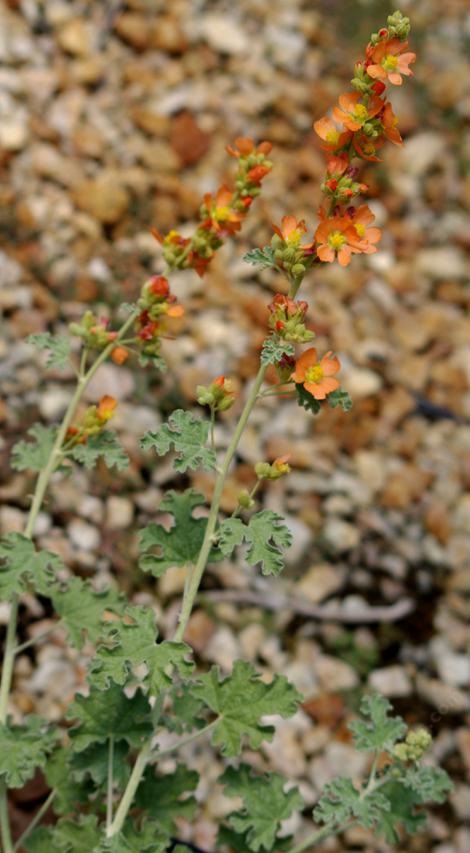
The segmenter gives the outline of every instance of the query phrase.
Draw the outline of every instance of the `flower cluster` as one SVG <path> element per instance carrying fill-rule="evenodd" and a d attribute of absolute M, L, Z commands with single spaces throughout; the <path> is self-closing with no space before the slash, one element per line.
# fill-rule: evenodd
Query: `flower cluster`
<path fill-rule="evenodd" d="M 214 195 L 210 193 L 204 195 L 199 214 L 200 221 L 192 237 L 184 238 L 177 230 L 171 230 L 165 237 L 156 229 L 152 229 L 153 234 L 162 246 L 164 259 L 170 269 L 193 268 L 202 278 L 217 249 L 223 244 L 224 238 L 232 235 L 239 231 L 243 220 L 254 199 L 259 195 L 262 181 L 272 168 L 272 163 L 268 158 L 272 145 L 265 141 L 256 147 L 251 139 L 237 138 L 233 147 L 228 145 L 227 152 L 238 160 L 238 170 L 233 191 L 225 185 L 221 186 Z"/>
<path fill-rule="evenodd" d="M 342 94 L 330 117 L 322 117 L 313 125 L 322 142 L 322 148 L 328 153 L 327 172 L 321 187 L 327 203 L 320 211 L 320 222 L 314 236 L 317 257 L 322 262 L 332 262 L 337 258 L 341 265 L 346 266 L 354 253 L 374 253 L 381 234 L 379 228 L 369 227 L 375 218 L 366 204 L 356 208 L 350 205 L 350 200 L 368 189 L 365 185 L 356 181 L 357 169 L 350 164 L 353 157 L 371 161 L 379 160 L 377 153 L 388 139 L 399 146 L 402 142 L 391 104 L 384 95 L 386 84 L 402 85 L 402 76 L 413 74 L 409 66 L 415 61 L 416 55 L 408 51 L 409 21 L 399 11 L 388 17 L 387 25 L 372 36 L 365 52 L 364 60 L 356 64 L 352 85 L 355 91 Z"/>
<path fill-rule="evenodd" d="M 142 287 L 140 297 L 137 304 L 140 311 L 136 321 L 136 340 L 143 355 L 149 357 L 157 355 L 160 349 L 161 339 L 167 331 L 167 325 L 165 318 L 178 318 L 184 315 L 184 307 L 178 304 L 175 296 L 170 293 L 170 287 L 167 278 L 161 275 L 151 277 Z"/>
<path fill-rule="evenodd" d="M 197 400 L 200 405 L 208 405 L 214 413 L 228 410 L 233 404 L 235 400 L 235 394 L 232 381 L 221 374 L 208 387 L 200 385 L 196 388 Z"/>
<path fill-rule="evenodd" d="M 97 318 L 91 311 L 87 310 L 79 323 L 73 322 L 69 324 L 69 329 L 72 334 L 81 338 L 84 344 L 87 349 L 104 349 L 110 343 L 116 339 L 118 334 L 117 332 L 108 330 L 109 319 L 105 318 Z"/>
<path fill-rule="evenodd" d="M 291 473 L 291 468 L 287 461 L 290 459 L 290 453 L 276 459 L 271 464 L 267 462 L 260 462 L 255 465 L 255 472 L 258 480 L 276 480 L 285 475 Z"/>
<path fill-rule="evenodd" d="M 305 327 L 305 320 L 308 309 L 308 303 L 305 301 L 296 301 L 282 294 L 276 294 L 268 307 L 270 313 L 268 321 L 269 328 L 284 340 L 299 343 L 306 343 L 314 338 L 314 333 Z"/>
<path fill-rule="evenodd" d="M 70 426 L 66 432 L 65 443 L 68 449 L 78 444 L 85 444 L 89 437 L 99 434 L 106 425 L 109 420 L 114 416 L 117 402 L 112 396 L 106 395 L 101 398 L 98 405 L 89 406 L 86 410 L 79 424 Z"/>

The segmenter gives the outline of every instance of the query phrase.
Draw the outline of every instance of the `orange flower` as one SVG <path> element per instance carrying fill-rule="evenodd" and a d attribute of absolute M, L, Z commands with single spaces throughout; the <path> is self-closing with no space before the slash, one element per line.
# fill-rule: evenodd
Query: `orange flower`
<path fill-rule="evenodd" d="M 352 132 L 348 130 L 344 131 L 340 131 L 332 120 L 325 115 L 313 124 L 315 131 L 320 138 L 326 143 L 321 146 L 324 150 L 333 152 L 345 146 L 350 140 L 352 136 Z"/>
<path fill-rule="evenodd" d="M 118 365 L 122 365 L 129 357 L 129 352 L 124 348 L 126 347 L 118 346 L 112 350 L 111 354 L 111 358 L 114 363 Z"/>
<path fill-rule="evenodd" d="M 271 467 L 276 478 L 291 472 L 291 468 L 288 463 L 290 458 L 291 458 L 291 454 L 286 454 L 282 456 L 277 458 L 272 462 Z"/>
<path fill-rule="evenodd" d="M 349 131 L 356 131 L 362 128 L 364 124 L 379 113 L 384 105 L 382 101 L 376 94 L 371 98 L 368 105 L 361 103 L 362 94 L 358 92 L 349 92 L 339 95 L 339 107 L 333 107 L 333 115 L 336 121 L 341 122 Z"/>
<path fill-rule="evenodd" d="M 272 224 L 272 228 L 277 235 L 283 242 L 296 246 L 300 243 L 301 238 L 307 231 L 307 227 L 304 220 L 297 220 L 295 216 L 287 215 L 282 218 L 281 224 L 280 228 L 274 224 Z M 306 249 L 311 247 L 313 243 L 302 246 Z"/>
<path fill-rule="evenodd" d="M 177 304 L 169 306 L 166 313 L 168 317 L 175 318 L 179 318 L 183 316 L 185 312 L 184 306 Z"/>
<path fill-rule="evenodd" d="M 291 375 L 296 384 L 302 384 L 307 392 L 311 394 L 315 399 L 320 400 L 325 399 L 328 394 L 336 390 L 340 387 L 340 382 L 333 376 L 340 370 L 340 362 L 330 351 L 318 361 L 316 348 L 310 348 L 303 353 L 297 361 L 294 373 Z"/>
<path fill-rule="evenodd" d="M 384 145 L 385 141 L 383 137 L 379 137 L 373 140 L 363 132 L 359 131 L 353 135 L 353 145 L 357 155 L 362 159 L 374 162 L 379 162 L 380 158 L 376 156 L 376 152 Z"/>
<path fill-rule="evenodd" d="M 377 248 L 374 244 L 380 240 L 381 236 L 381 230 L 376 227 L 368 227 L 376 218 L 366 203 L 356 208 L 349 219 L 357 235 L 357 247 L 364 253 L 371 254 L 376 252 Z"/>
<path fill-rule="evenodd" d="M 106 422 L 112 418 L 114 414 L 117 404 L 116 399 L 108 395 L 104 395 L 101 399 L 96 411 L 98 417 L 101 422 Z"/>
<path fill-rule="evenodd" d="M 157 275 L 150 278 L 147 284 L 147 289 L 153 296 L 165 298 L 168 296 L 170 290 L 169 285 L 167 278 L 161 275 Z"/>
<path fill-rule="evenodd" d="M 317 249 L 317 254 L 321 261 L 326 262 L 334 262 L 336 255 L 341 266 L 347 266 L 350 262 L 352 253 L 359 253 L 363 251 L 359 243 L 357 232 L 353 226 L 350 218 L 346 216 L 337 216 L 339 217 L 325 218 L 319 225 L 315 233 L 315 242 L 318 244 Z"/>
<path fill-rule="evenodd" d="M 235 147 L 229 146 L 231 145 L 226 146 L 226 150 L 229 155 L 237 158 L 249 156 L 252 153 L 268 155 L 272 149 L 272 144 L 267 141 L 262 142 L 255 148 L 254 142 L 251 138 L 239 137 L 234 142 Z"/>
<path fill-rule="evenodd" d="M 387 101 L 380 118 L 383 128 L 384 135 L 393 143 L 399 145 L 403 144 L 403 140 L 398 129 L 398 120 L 393 111 L 391 104 Z"/>
<path fill-rule="evenodd" d="M 218 235 L 224 235 L 233 234 L 240 230 L 242 215 L 231 209 L 231 205 L 233 201 L 233 194 L 227 186 L 223 185 L 218 189 L 214 200 L 211 193 L 205 194 L 203 199 L 204 207 L 208 212 L 207 218 L 201 223 L 200 227 L 206 229 L 212 228 Z"/>
<path fill-rule="evenodd" d="M 367 74 L 374 79 L 387 80 L 394 85 L 402 85 L 403 80 L 401 75 L 409 76 L 413 73 L 408 66 L 416 60 L 416 54 L 409 52 L 405 52 L 409 42 L 403 42 L 396 38 L 391 38 L 393 39 L 381 41 L 369 51 L 369 57 L 366 66 Z"/>

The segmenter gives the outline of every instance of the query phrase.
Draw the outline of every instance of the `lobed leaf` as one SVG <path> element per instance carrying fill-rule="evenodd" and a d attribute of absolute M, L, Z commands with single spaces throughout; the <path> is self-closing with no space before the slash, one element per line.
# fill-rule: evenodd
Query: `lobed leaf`
<path fill-rule="evenodd" d="M 207 471 L 213 470 L 216 465 L 216 456 L 214 451 L 206 447 L 210 428 L 209 422 L 199 419 L 189 412 L 179 409 L 173 412 L 166 423 L 154 432 L 149 432 L 141 439 L 141 447 L 145 450 L 155 449 L 158 455 L 165 455 L 173 446 L 176 454 L 174 469 L 181 473 L 185 473 L 188 469 L 195 470 L 200 466 Z"/>
<path fill-rule="evenodd" d="M 50 351 L 46 361 L 46 366 L 49 368 L 57 367 L 58 368 L 63 368 L 68 364 L 71 351 L 71 344 L 69 338 L 65 336 L 55 336 L 48 333 L 30 334 L 27 341 L 38 349 Z"/>
<path fill-rule="evenodd" d="M 196 562 L 201 548 L 207 523 L 207 518 L 193 518 L 193 509 L 205 503 L 204 497 L 193 490 L 189 489 L 182 493 L 178 493 L 173 490 L 169 491 L 161 503 L 159 509 L 171 513 L 174 519 L 174 524 L 168 532 L 161 524 L 151 523 L 140 532 L 140 549 L 145 552 L 155 547 L 159 549 L 159 555 L 147 554 L 140 559 L 139 565 L 142 570 L 150 573 L 157 577 L 162 576 L 168 568 L 175 566 L 184 566 Z"/>
<path fill-rule="evenodd" d="M 295 348 L 293 344 L 274 335 L 272 335 L 263 342 L 260 360 L 262 365 L 275 364 L 280 362 L 284 356 L 294 357 L 295 352 Z"/>
<path fill-rule="evenodd" d="M 167 671 L 170 666 L 175 667 L 184 678 L 191 673 L 194 663 L 186 659 L 192 650 L 187 644 L 168 641 L 156 642 L 157 634 L 153 610 L 142 607 L 130 606 L 125 611 L 123 617 L 104 626 L 102 643 L 98 646 L 95 658 L 91 662 L 91 683 L 102 689 L 106 689 L 112 683 L 123 685 L 127 683 L 135 667 L 145 664 L 147 668 L 147 674 L 143 680 L 151 695 L 172 684 L 172 677 Z"/>
<path fill-rule="evenodd" d="M 282 821 L 289 818 L 293 812 L 302 808 L 304 804 L 298 789 L 284 790 L 287 780 L 278 774 L 265 774 L 258 776 L 252 774 L 252 768 L 243 764 L 237 769 L 229 766 L 219 780 L 225 787 L 225 793 L 230 797 L 242 797 L 244 807 L 228 817 L 229 823 L 237 833 L 245 834 L 250 851 L 266 850 L 271 851 Z"/>
<path fill-rule="evenodd" d="M 218 531 L 218 547 L 224 556 L 230 556 L 236 546 L 245 543 L 249 546 L 246 553 L 246 558 L 249 565 L 254 566 L 260 563 L 263 575 L 278 575 L 284 567 L 283 553 L 282 549 L 290 547 L 292 540 L 292 536 L 282 517 L 271 510 L 264 510 L 252 515 L 247 525 L 238 518 L 229 518 L 223 521 Z"/>
<path fill-rule="evenodd" d="M 379 694 L 363 696 L 360 706 L 360 711 L 365 719 L 351 722 L 348 727 L 353 734 L 354 744 L 359 751 L 367 751 L 371 750 L 378 751 L 386 750 L 390 751 L 395 743 L 406 733 L 406 725 L 401 717 L 388 717 L 389 712 L 392 708 L 390 702 L 384 697 Z"/>
<path fill-rule="evenodd" d="M 46 762 L 48 754 L 52 751 L 60 732 L 49 728 L 48 722 L 35 715 L 30 715 L 24 725 L 13 725 L 9 721 L 5 724 L 0 725 L 0 775 L 5 781 L 8 787 L 15 788 L 22 787 L 34 774 L 37 768 L 43 768 Z"/>
<path fill-rule="evenodd" d="M 333 827 L 339 827 L 353 819 L 366 828 L 371 828 L 382 819 L 383 814 L 390 811 L 390 806 L 387 797 L 380 791 L 372 789 L 366 796 L 364 790 L 360 791 L 356 788 L 350 778 L 338 777 L 325 785 L 322 795 L 313 813 L 315 820 Z"/>
<path fill-rule="evenodd" d="M 150 365 L 162 373 L 167 371 L 167 365 L 162 356 L 155 354 L 140 353 L 138 360 L 140 366 L 145 367 Z"/>
<path fill-rule="evenodd" d="M 256 248 L 246 253 L 243 258 L 246 263 L 264 268 L 277 268 L 277 264 L 274 255 L 274 251 L 271 246 L 268 245 L 263 248 Z"/>
<path fill-rule="evenodd" d="M 89 437 L 85 444 L 79 444 L 67 451 L 67 456 L 84 465 L 86 469 L 90 469 L 95 466 L 100 457 L 103 459 L 107 467 L 110 468 L 114 466 L 120 471 L 124 470 L 129 464 L 129 458 L 119 442 L 115 433 L 108 430 L 104 430 L 96 435 Z"/>
<path fill-rule="evenodd" d="M 419 797 L 422 803 L 427 802 L 443 803 L 447 799 L 447 795 L 453 790 L 453 784 L 447 773 L 442 768 L 429 766 L 412 767 L 407 769 L 405 774 L 401 781 L 405 787 L 412 789 Z"/>
<path fill-rule="evenodd" d="M 223 754 L 230 757 L 241 753 L 243 739 L 246 738 L 252 748 L 257 749 L 264 740 L 271 740 L 274 733 L 274 727 L 261 724 L 262 717 L 268 714 L 278 714 L 285 718 L 292 716 L 296 711 L 302 697 L 284 676 L 275 675 L 270 684 L 264 683 L 250 662 L 238 661 L 233 666 L 232 674 L 224 679 L 220 680 L 218 667 L 213 667 L 210 672 L 202 676 L 192 688 L 191 692 L 220 717 L 212 732 L 212 743 L 220 747 Z"/>
<path fill-rule="evenodd" d="M 331 408 L 335 408 L 340 405 L 344 412 L 349 412 L 352 407 L 352 401 L 350 396 L 348 392 L 340 388 L 328 394 L 327 401 Z"/>
<path fill-rule="evenodd" d="M 7 600 L 14 594 L 19 594 L 26 590 L 28 584 L 33 584 L 37 590 L 43 594 L 48 594 L 51 587 L 55 580 L 55 573 L 65 567 L 57 555 L 48 551 L 37 551 L 31 539 L 20 534 L 11 532 L 5 535 L 0 541 L 0 559 L 4 562 L 0 567 L 0 599 Z"/>
<path fill-rule="evenodd" d="M 195 798 L 191 796 L 185 796 L 197 788 L 199 778 L 198 774 L 179 764 L 173 773 L 156 776 L 154 768 L 148 767 L 138 788 L 135 800 L 136 805 L 144 810 L 155 820 L 159 827 L 170 835 L 176 831 L 176 821 L 180 817 L 190 821 L 194 815 L 197 805 Z"/>
<path fill-rule="evenodd" d="M 35 423 L 26 433 L 34 440 L 30 441 L 22 440 L 16 443 L 12 448 L 11 467 L 16 470 L 21 471 L 28 469 L 38 472 L 42 471 L 48 463 L 57 434 L 57 427 L 46 427 L 39 423 Z"/>
<path fill-rule="evenodd" d="M 69 732 L 72 749 L 78 753 L 96 743 L 106 743 L 111 736 L 116 741 L 125 740 L 129 746 L 138 747 L 152 734 L 153 728 L 150 705 L 146 696 L 139 690 L 129 699 L 118 685 L 112 683 L 105 692 L 92 687 L 88 696 L 77 694 L 66 712 L 66 719 L 78 722 Z"/>
<path fill-rule="evenodd" d="M 77 577 L 73 577 L 67 580 L 67 585 L 59 589 L 55 589 L 48 593 L 53 602 L 55 610 L 60 617 L 68 632 L 71 643 L 78 649 L 82 648 L 87 640 L 95 645 L 103 634 L 103 617 L 106 611 L 111 611 L 118 614 L 123 612 L 127 600 L 124 595 L 111 587 L 106 590 L 99 591 L 95 590 L 89 581 L 84 581 Z"/>

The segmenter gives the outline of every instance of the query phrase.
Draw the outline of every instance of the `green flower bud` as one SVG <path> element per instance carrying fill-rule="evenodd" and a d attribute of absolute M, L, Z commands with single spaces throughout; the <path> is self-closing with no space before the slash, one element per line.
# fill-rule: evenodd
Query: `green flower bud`
<path fill-rule="evenodd" d="M 271 470 L 271 466 L 266 462 L 260 462 L 255 465 L 255 473 L 259 480 L 268 478 Z"/>
<path fill-rule="evenodd" d="M 255 504 L 255 502 L 246 489 L 239 493 L 237 498 L 239 506 L 245 509 L 251 509 Z"/>
<path fill-rule="evenodd" d="M 304 275 L 306 270 L 305 266 L 301 263 L 297 263 L 292 266 L 291 270 L 291 274 L 296 278 L 298 278 Z"/>

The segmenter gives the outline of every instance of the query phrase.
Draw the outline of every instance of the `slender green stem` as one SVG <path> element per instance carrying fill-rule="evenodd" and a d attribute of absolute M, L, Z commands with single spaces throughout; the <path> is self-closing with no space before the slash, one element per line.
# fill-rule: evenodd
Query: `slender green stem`
<path fill-rule="evenodd" d="M 263 382 L 267 367 L 262 365 L 259 370 L 250 392 L 231 441 L 228 447 L 219 473 L 216 479 L 215 486 L 204 538 L 198 558 L 192 574 L 191 581 L 183 598 L 178 627 L 173 638 L 174 642 L 180 642 L 183 638 L 199 587 L 202 576 L 205 570 L 213 543 L 213 536 L 216 528 L 219 510 L 223 489 L 230 465 L 236 452 L 240 439 L 252 410 L 256 402 L 258 394 Z"/>
<path fill-rule="evenodd" d="M 106 828 L 106 837 L 110 838 L 119 832 L 123 824 L 133 800 L 136 791 L 144 771 L 151 752 L 151 740 L 149 740 L 141 750 L 136 759 L 132 772 L 120 803 L 117 810 L 113 822 Z"/>
<path fill-rule="evenodd" d="M 311 850 L 315 845 L 329 837 L 336 836 L 352 826 L 354 824 L 346 823 L 334 829 L 330 826 L 326 826 L 314 832 L 296 846 L 288 850 L 287 853 L 303 853 L 303 851 Z"/>
<path fill-rule="evenodd" d="M 252 500 L 256 494 L 259 489 L 261 485 L 262 480 L 259 479 L 255 484 L 248 494 L 248 497 Z M 238 505 L 232 513 L 231 518 L 237 518 L 240 513 L 244 507 Z"/>
<path fill-rule="evenodd" d="M 47 464 L 38 476 L 24 536 L 31 539 L 33 534 L 34 526 L 44 498 L 51 476 L 56 469 L 62 458 L 62 447 L 66 434 L 85 389 L 100 366 L 107 358 L 116 344 L 123 336 L 136 319 L 138 312 L 134 311 L 127 319 L 119 331 L 116 339 L 103 350 L 88 371 L 84 373 L 86 358 L 86 348 L 82 353 L 80 367 L 80 375 L 76 388 L 57 433 Z M 16 651 L 16 635 L 19 599 L 18 595 L 14 594 L 11 598 L 10 616 L 6 637 L 2 673 L 0 687 L 0 724 L 5 724 L 7 716 L 8 702 L 12 679 L 14 659 Z M 9 853 L 12 848 L 8 843 L 10 832 L 8 821 L 7 794 L 4 785 L 0 789 L 0 816 L 1 830 L 5 852 Z"/>
<path fill-rule="evenodd" d="M 108 829 L 112 823 L 113 817 L 113 803 L 114 781 L 113 777 L 114 767 L 114 737 L 112 734 L 109 739 L 108 750 L 108 763 L 107 786 L 106 824 Z"/>
<path fill-rule="evenodd" d="M 177 751 L 184 746 L 203 736 L 214 728 L 218 723 L 220 718 L 218 717 L 213 721 L 185 738 L 178 741 L 174 744 L 162 750 L 158 750 L 152 754 L 152 758 L 158 760 Z"/>
<path fill-rule="evenodd" d="M 215 417 L 215 410 L 213 406 L 211 406 L 210 413 L 210 440 L 211 448 L 215 453 L 215 439 L 214 435 Z"/>
<path fill-rule="evenodd" d="M 13 844 L 10 827 L 8 811 L 8 802 L 6 782 L 0 780 L 0 825 L 3 853 L 13 853 Z"/>
<path fill-rule="evenodd" d="M 55 789 L 50 792 L 50 793 L 33 818 L 25 830 L 15 844 L 13 850 L 14 853 L 22 847 L 24 842 L 38 824 L 51 805 L 57 793 Z"/>
<path fill-rule="evenodd" d="M 267 370 L 267 366 L 262 365 L 259 370 L 249 394 L 233 436 L 216 479 L 212 501 L 204 537 L 198 559 L 191 574 L 189 582 L 185 588 L 178 626 L 173 638 L 173 642 L 180 642 L 183 638 L 205 568 L 207 564 L 213 543 L 213 536 L 216 528 L 221 498 L 227 474 L 236 451 L 242 434 L 252 410 L 255 404 Z M 113 822 L 107 830 L 107 838 L 112 837 L 119 832 L 130 808 L 136 791 L 151 754 L 151 740 L 149 740 L 138 755 L 132 773 L 117 810 Z"/>
<path fill-rule="evenodd" d="M 15 646 L 14 651 L 15 656 L 19 654 L 28 648 L 39 643 L 46 638 L 56 631 L 59 626 L 60 628 L 61 622 L 57 621 L 53 626 L 31 638 L 23 643 L 19 645 Z"/>

